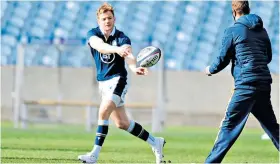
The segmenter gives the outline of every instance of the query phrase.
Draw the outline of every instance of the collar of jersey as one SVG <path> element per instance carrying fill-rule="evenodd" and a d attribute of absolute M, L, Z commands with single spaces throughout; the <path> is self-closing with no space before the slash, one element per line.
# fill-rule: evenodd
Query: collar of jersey
<path fill-rule="evenodd" d="M 114 27 L 110 35 L 110 36 L 114 36 L 114 35 L 116 31 L 116 27 L 114 25 Z M 100 29 L 102 28 L 99 28 L 102 34 L 104 35 L 104 32 Z"/>

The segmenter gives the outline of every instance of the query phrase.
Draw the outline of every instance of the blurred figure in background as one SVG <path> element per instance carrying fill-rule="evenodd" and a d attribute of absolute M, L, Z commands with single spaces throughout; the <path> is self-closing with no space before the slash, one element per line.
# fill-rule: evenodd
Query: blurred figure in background
<path fill-rule="evenodd" d="M 125 95 L 128 89 L 127 78 L 127 71 L 125 67 L 125 62 L 127 63 L 132 72 L 138 75 L 147 75 L 147 69 L 142 67 L 136 67 L 136 59 L 132 54 L 131 41 L 123 32 L 116 29 L 114 11 L 113 7 L 109 3 L 104 3 L 97 11 L 98 27 L 91 29 L 88 33 L 87 37 L 91 52 L 96 64 L 97 74 L 97 80 L 99 83 L 99 87 L 102 98 L 101 104 L 99 110 L 98 124 L 96 133 L 95 142 L 91 152 L 87 153 L 88 154 L 78 156 L 78 159 L 85 163 L 96 163 L 100 152 L 109 130 L 109 117 L 113 120 L 118 128 L 122 129 L 143 140 L 151 146 L 156 158 L 156 162 L 160 163 L 163 157 L 163 147 L 165 143 L 164 138 L 159 137 L 155 137 L 144 129 L 140 124 L 132 120 L 129 120 L 126 114 L 124 106 L 125 102 Z"/>
<path fill-rule="evenodd" d="M 250 113 L 252 113 L 258 120 L 263 128 L 270 138 L 277 149 L 279 150 L 279 125 L 274 114 L 270 98 L 272 80 L 268 66 L 272 59 L 272 52 L 270 40 L 266 30 L 263 26 L 263 21 L 258 15 L 250 14 L 249 1 L 232 1 L 232 12 L 235 23 L 234 25 L 226 29 L 222 41 L 222 46 L 220 52 L 220 56 L 209 66 L 205 70 L 207 75 L 216 74 L 225 68 L 231 61 L 232 65 L 231 71 L 235 81 L 235 87 L 234 92 L 228 105 L 226 110 L 225 117 L 223 120 L 213 148 L 206 160 L 205 163 L 220 163 L 223 159 L 242 131 Z"/>

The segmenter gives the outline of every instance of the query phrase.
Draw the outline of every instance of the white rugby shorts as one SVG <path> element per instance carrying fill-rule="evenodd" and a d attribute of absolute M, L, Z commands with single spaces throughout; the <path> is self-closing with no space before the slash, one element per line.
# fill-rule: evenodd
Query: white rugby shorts
<path fill-rule="evenodd" d="M 103 81 L 99 81 L 99 90 L 102 100 L 111 100 L 115 103 L 116 107 L 119 107 L 124 106 L 125 100 L 125 96 L 127 92 L 128 88 L 128 86 L 127 79 L 126 79 L 122 77 L 114 77 L 114 78 L 107 80 Z"/>

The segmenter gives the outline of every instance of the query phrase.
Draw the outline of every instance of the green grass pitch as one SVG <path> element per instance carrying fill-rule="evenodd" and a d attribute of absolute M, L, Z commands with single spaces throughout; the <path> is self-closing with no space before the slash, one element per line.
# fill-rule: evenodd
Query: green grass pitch
<path fill-rule="evenodd" d="M 95 132 L 88 133 L 84 131 L 84 127 L 78 126 L 56 125 L 35 125 L 26 130 L 14 130 L 11 123 L 2 123 L 1 128 L 2 133 L 1 144 L 1 157 L 2 163 L 79 163 L 77 156 L 91 150 L 94 139 Z M 166 160 L 170 160 L 174 163 L 203 163 L 213 145 L 218 128 L 188 127 L 169 127 L 162 133 L 154 134 L 157 136 L 164 136 L 167 142 L 164 151 Z M 155 160 L 152 152 L 148 144 L 130 135 L 124 131 L 117 129 L 112 126 L 109 131 L 109 134 L 103 146 L 99 159 L 99 163 L 154 163 Z M 245 129 L 229 152 L 223 162 L 228 163 L 279 163 L 279 155 L 277 151 L 270 140 L 261 140 L 260 138 L 263 133 L 262 129 Z"/>

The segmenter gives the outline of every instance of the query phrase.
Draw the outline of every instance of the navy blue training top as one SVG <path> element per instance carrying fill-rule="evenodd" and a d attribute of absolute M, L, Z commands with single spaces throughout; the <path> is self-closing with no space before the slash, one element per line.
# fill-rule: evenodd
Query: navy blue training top
<path fill-rule="evenodd" d="M 92 55 L 95 61 L 96 68 L 97 74 L 97 81 L 103 81 L 111 79 L 115 77 L 119 76 L 126 79 L 127 77 L 127 72 L 125 66 L 125 62 L 124 58 L 115 53 L 113 54 L 103 54 L 99 52 L 90 46 L 89 42 L 88 44 Z M 115 46 L 121 46 L 126 44 L 131 45 L 131 41 L 130 40 L 123 32 L 118 30 L 115 27 L 114 29 L 109 37 L 106 42 L 106 40 L 104 35 L 101 31 L 99 27 L 97 27 L 92 29 L 87 33 L 87 37 L 88 41 L 91 36 L 96 36 L 100 38 L 106 43 Z"/>
<path fill-rule="evenodd" d="M 271 88 L 272 79 L 268 65 L 272 59 L 272 51 L 270 39 L 265 28 L 263 26 L 263 22 L 261 18 L 257 15 L 253 14 L 249 14 L 241 16 L 231 27 L 226 29 L 222 40 L 222 44 L 220 54 L 215 61 L 211 65 L 209 70 L 211 74 L 217 73 L 226 67 L 231 61 L 232 67 L 231 71 L 234 78 L 235 84 L 235 88 L 238 89 L 266 90 L 270 90 Z"/>

